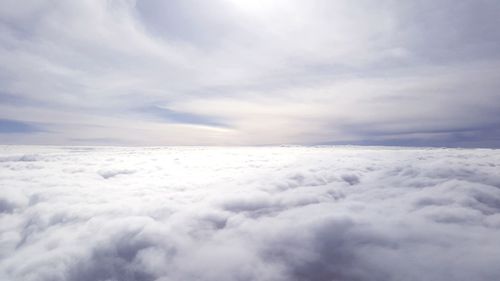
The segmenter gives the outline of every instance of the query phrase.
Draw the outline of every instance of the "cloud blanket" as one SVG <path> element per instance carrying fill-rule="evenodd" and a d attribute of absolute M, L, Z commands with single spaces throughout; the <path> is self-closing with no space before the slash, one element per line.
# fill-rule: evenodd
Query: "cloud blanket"
<path fill-rule="evenodd" d="M 109 280 L 142 281 L 201 280 L 354 280 L 464 280 L 500 280 L 500 150 L 358 147 L 240 147 L 236 148 L 170 147 L 132 148 L 104 147 L 44 147 L 0 146 L 0 279 L 16 281 Z"/>

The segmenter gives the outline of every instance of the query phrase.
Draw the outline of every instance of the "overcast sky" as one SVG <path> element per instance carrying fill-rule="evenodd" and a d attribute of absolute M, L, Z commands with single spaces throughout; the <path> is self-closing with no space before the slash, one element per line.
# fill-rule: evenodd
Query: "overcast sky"
<path fill-rule="evenodd" d="M 500 147 L 500 2 L 496 0 L 361 1 L 289 1 L 219 0 L 210 1 L 100 0 L 65 1 L 61 0 L 3 0 L 0 6 L 0 142 L 17 144 L 212 145 L 341 144 L 488 147 Z"/>

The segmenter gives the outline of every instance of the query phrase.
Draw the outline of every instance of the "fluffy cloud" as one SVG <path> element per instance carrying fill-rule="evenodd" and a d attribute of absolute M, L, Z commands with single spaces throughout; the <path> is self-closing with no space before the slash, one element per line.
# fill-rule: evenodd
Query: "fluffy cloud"
<path fill-rule="evenodd" d="M 321 147 L 199 148 L 30 147 L 2 146 L 0 162 L 2 192 L 0 199 L 0 278 L 6 280 L 317 280 L 500 280 L 499 262 L 500 194 L 500 156 L 497 150 L 360 148 L 352 147 Z"/>

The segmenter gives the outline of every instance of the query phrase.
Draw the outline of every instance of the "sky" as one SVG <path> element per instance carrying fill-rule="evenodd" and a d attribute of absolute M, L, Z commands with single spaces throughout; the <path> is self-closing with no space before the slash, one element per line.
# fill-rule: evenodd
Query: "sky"
<path fill-rule="evenodd" d="M 331 144 L 473 147 L 500 147 L 500 2 L 494 0 L 350 1 L 285 1 L 215 0 L 211 1 L 101 0 L 64 1 L 60 0 L 4 1 L 0 7 L 0 144 L 100 145 L 269 145 L 292 144 L 308 145 Z"/>

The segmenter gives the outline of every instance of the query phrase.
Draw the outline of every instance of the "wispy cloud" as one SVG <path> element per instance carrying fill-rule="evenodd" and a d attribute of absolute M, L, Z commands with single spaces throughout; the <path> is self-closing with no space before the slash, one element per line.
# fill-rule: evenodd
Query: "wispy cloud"
<path fill-rule="evenodd" d="M 22 141 L 28 143 L 71 143 L 72 139 L 115 139 L 127 144 L 187 144 L 186 139 L 201 144 L 271 144 L 286 143 L 307 144 L 337 142 L 384 142 L 384 136 L 391 136 L 386 142 L 417 141 L 413 136 L 419 133 L 440 131 L 441 144 L 476 146 L 497 146 L 500 105 L 500 38 L 499 21 L 500 5 L 492 1 L 412 1 L 403 3 L 391 1 L 272 1 L 132 1 L 124 0 L 104 1 L 92 0 L 75 2 L 42 0 L 25 3 L 9 0 L 0 9 L 0 118 L 28 123 L 41 122 L 53 133 L 27 134 Z M 458 138 L 455 130 L 481 131 L 490 128 L 475 137 Z M 9 136 L 0 133 L 0 141 L 9 142 Z M 137 108 L 150 108 L 150 114 L 138 112 Z M 433 144 L 433 137 L 424 142 Z"/>

